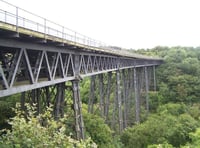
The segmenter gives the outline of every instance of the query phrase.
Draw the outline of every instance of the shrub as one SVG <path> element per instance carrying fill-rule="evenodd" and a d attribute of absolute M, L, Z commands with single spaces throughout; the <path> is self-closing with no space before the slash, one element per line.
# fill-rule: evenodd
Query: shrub
<path fill-rule="evenodd" d="M 3 147 L 10 148 L 14 147 L 19 148 L 25 148 L 34 147 L 38 148 L 43 147 L 53 148 L 57 147 L 61 148 L 70 147 L 96 147 L 96 145 L 89 139 L 80 142 L 76 140 L 73 139 L 65 134 L 65 126 L 64 122 L 66 119 L 64 118 L 57 121 L 54 120 L 51 113 L 52 109 L 51 108 L 47 108 L 47 110 L 42 114 L 35 116 L 36 112 L 36 108 L 34 106 L 32 107 L 26 104 L 27 109 L 26 114 L 22 111 L 20 111 L 20 107 L 18 103 L 15 110 L 16 116 L 12 118 L 9 122 L 9 123 L 12 127 L 12 131 L 8 130 L 1 130 L 7 134 L 2 135 L 0 141 L 0 147 L 5 148 Z"/>

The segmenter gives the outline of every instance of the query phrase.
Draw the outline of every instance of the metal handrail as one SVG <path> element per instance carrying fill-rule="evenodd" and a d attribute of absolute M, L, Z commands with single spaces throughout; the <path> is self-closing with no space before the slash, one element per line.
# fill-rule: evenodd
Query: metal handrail
<path fill-rule="evenodd" d="M 96 47 L 106 49 L 110 49 L 108 45 L 100 41 L 95 40 L 91 38 L 81 34 L 77 32 L 67 28 L 61 25 L 51 21 L 45 18 L 18 7 L 3 0 L 0 0 L 0 3 L 4 3 L 2 4 L 7 5 L 10 7 L 12 7 L 15 9 L 15 13 L 11 12 L 8 11 L 10 10 L 4 10 L 0 8 L 0 21 L 10 24 L 14 25 L 16 26 L 16 30 L 18 33 L 18 28 L 21 27 L 35 31 L 46 34 L 46 35 L 50 35 L 70 41 L 76 43 L 83 44 L 81 45 Z M 25 14 L 32 16 L 30 19 L 26 18 Z M 40 20 L 39 22 L 37 21 Z"/>

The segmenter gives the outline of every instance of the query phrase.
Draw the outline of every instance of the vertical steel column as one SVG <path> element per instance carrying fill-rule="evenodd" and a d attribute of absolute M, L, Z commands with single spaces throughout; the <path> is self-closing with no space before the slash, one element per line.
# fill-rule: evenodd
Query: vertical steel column
<path fill-rule="evenodd" d="M 127 90 L 128 92 L 127 87 L 127 82 L 126 78 L 125 69 L 122 70 L 122 74 L 123 88 L 123 102 L 122 100 L 123 104 L 123 111 L 124 115 L 123 118 L 124 116 L 123 120 L 124 122 L 123 127 L 126 128 L 127 126 Z"/>
<path fill-rule="evenodd" d="M 58 84 L 57 85 L 57 92 L 56 96 L 55 100 L 56 98 L 55 104 L 55 108 L 54 112 L 55 118 L 56 120 L 60 118 L 62 116 L 62 112 L 64 104 L 63 105 L 64 101 L 63 102 L 65 95 L 65 83 L 60 83 Z"/>
<path fill-rule="evenodd" d="M 84 139 L 84 126 L 82 114 L 82 102 L 80 96 L 80 73 L 79 69 L 80 63 L 79 54 L 76 54 L 74 58 L 74 68 L 75 76 L 75 80 L 72 81 L 73 98 L 74 109 L 75 119 L 75 123 L 77 138 L 78 140 L 83 139 Z"/>
<path fill-rule="evenodd" d="M 88 105 L 88 111 L 89 113 L 93 113 L 93 107 L 95 95 L 95 77 L 96 77 L 94 74 L 92 77 L 91 75 L 90 86 L 90 93 Z"/>
<path fill-rule="evenodd" d="M 118 109 L 118 114 L 119 128 L 119 133 L 121 133 L 123 128 L 123 122 L 122 115 L 121 100 L 121 96 L 120 81 L 120 72 L 118 69 L 116 72 L 116 84 L 117 82 L 116 87 L 116 93 L 117 97 L 116 95 L 117 99 Z"/>
<path fill-rule="evenodd" d="M 148 73 L 148 68 L 146 67 L 144 67 L 145 73 L 145 86 L 146 92 L 145 90 L 146 96 L 146 105 L 147 115 L 149 112 L 149 86 Z"/>
<path fill-rule="evenodd" d="M 111 92 L 110 94 L 111 88 L 111 84 L 112 72 L 108 72 L 107 88 L 106 94 L 105 107 L 105 111 L 106 123 L 108 119 L 109 108 L 110 102 L 110 96 Z"/>
<path fill-rule="evenodd" d="M 138 92 L 138 88 L 137 73 L 136 68 L 134 68 L 134 86 L 135 100 L 135 113 L 136 123 L 139 123 L 140 122 L 139 109 L 140 111 L 139 107 L 139 103 Z"/>
<path fill-rule="evenodd" d="M 118 105 L 116 104 L 118 103 L 117 98 L 117 85 L 115 85 L 115 91 L 114 96 L 115 94 L 113 102 L 113 111 L 112 118 L 111 127 L 114 131 L 115 128 L 116 122 L 116 114 L 117 110 L 116 112 L 117 108 Z"/>
<path fill-rule="evenodd" d="M 73 102 L 74 106 L 75 118 L 76 130 L 77 138 L 78 140 L 83 139 L 84 139 L 84 126 L 82 114 L 82 102 L 80 96 L 80 89 L 79 82 L 80 84 L 79 80 L 74 80 L 73 82 L 72 80 L 73 96 Z"/>
<path fill-rule="evenodd" d="M 153 67 L 153 74 L 154 86 L 154 91 L 156 91 L 156 77 L 155 64 Z"/>
<path fill-rule="evenodd" d="M 127 94 L 126 108 L 127 122 L 127 126 L 126 127 L 130 126 L 129 125 L 130 119 L 129 120 L 130 114 L 130 107 L 132 106 L 131 102 L 132 98 L 132 88 L 133 84 L 132 77 L 133 76 L 132 73 L 131 69 L 128 69 L 128 73 L 127 78 L 128 76 L 127 81 L 127 92 L 126 96 Z"/>
<path fill-rule="evenodd" d="M 140 69 L 139 67 L 136 73 L 137 73 L 137 80 L 138 94 L 138 102 L 139 106 L 144 103 L 145 103 L 145 98 L 143 97 L 143 93 L 145 90 L 145 78 L 144 67 L 140 67 Z M 139 108 L 139 113 L 140 111 L 140 106 Z"/>
<path fill-rule="evenodd" d="M 99 97 L 100 101 L 99 99 L 100 103 L 100 112 L 102 118 L 104 115 L 104 100 L 103 87 L 103 74 L 100 74 L 99 77 Z"/>

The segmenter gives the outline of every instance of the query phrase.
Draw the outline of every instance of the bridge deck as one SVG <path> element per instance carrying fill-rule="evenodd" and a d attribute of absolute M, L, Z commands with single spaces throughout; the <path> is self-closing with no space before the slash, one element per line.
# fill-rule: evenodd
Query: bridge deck
<path fill-rule="evenodd" d="M 10 24 L 0 21 L 0 35 L 6 36 L 13 35 L 13 37 L 17 37 L 26 38 L 30 40 L 32 39 L 39 42 L 48 43 L 53 43 L 58 46 L 62 46 L 66 47 L 71 48 L 74 50 L 76 50 L 76 48 L 80 50 L 88 50 L 93 51 L 99 53 L 109 54 L 117 56 L 121 56 L 125 57 L 141 59 L 148 59 L 161 60 L 161 58 L 156 57 L 146 56 L 130 52 L 130 51 L 123 49 L 113 49 L 109 47 L 97 47 L 79 43 L 80 42 L 76 41 L 78 39 L 74 39 L 74 41 L 65 39 L 66 38 L 62 38 L 48 34 L 49 33 L 45 34 L 44 33 L 29 29 L 22 27 L 17 27 L 16 25 Z"/>

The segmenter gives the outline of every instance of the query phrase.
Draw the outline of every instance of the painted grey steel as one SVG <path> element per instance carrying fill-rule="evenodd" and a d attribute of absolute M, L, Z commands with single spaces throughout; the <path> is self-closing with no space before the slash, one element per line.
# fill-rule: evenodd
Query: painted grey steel
<path fill-rule="evenodd" d="M 101 117 L 104 117 L 104 89 L 103 78 L 103 74 L 99 74 L 98 77 L 99 75 L 99 97 L 100 105 L 99 103 L 100 113 Z"/>
<path fill-rule="evenodd" d="M 139 123 L 140 121 L 140 116 L 139 111 L 140 111 L 139 107 L 140 108 L 139 104 L 138 91 L 138 78 L 136 68 L 134 68 L 134 74 L 133 72 L 134 78 L 134 87 L 135 101 L 135 119 L 136 123 Z"/>
<path fill-rule="evenodd" d="M 122 89 L 123 94 L 122 92 L 123 100 L 122 98 L 123 102 L 122 100 L 123 104 L 123 122 L 124 120 L 123 124 L 123 128 L 126 128 L 127 126 L 127 98 L 128 100 L 127 95 L 127 90 L 128 92 L 127 85 L 128 83 L 126 72 L 124 68 L 122 71 L 122 87 L 123 91 Z"/>
<path fill-rule="evenodd" d="M 108 77 L 107 82 L 107 88 L 106 95 L 105 100 L 106 98 L 105 103 L 105 112 L 106 122 L 108 122 L 109 109 L 110 103 L 111 88 L 111 82 L 112 76 L 112 72 L 108 72 L 108 76 L 106 77 Z"/>
<path fill-rule="evenodd" d="M 144 67 L 145 73 L 145 86 L 146 100 L 146 108 L 148 114 L 149 112 L 149 84 L 148 75 L 148 71 L 147 67 Z"/>
<path fill-rule="evenodd" d="M 76 137 L 78 140 L 83 139 L 84 139 L 85 135 L 84 137 L 84 124 L 82 114 L 82 102 L 80 96 L 80 91 L 79 80 L 73 80 L 72 82 L 73 94 L 73 98 L 74 110 L 75 116 L 74 114 L 75 120 L 75 124 L 76 128 L 75 126 L 76 134 L 77 134 Z"/>
<path fill-rule="evenodd" d="M 88 111 L 89 113 L 93 113 L 93 107 L 95 96 L 95 75 L 93 75 L 92 77 L 91 75 L 90 84 L 90 94 L 88 104 Z"/>
<path fill-rule="evenodd" d="M 79 59 L 78 68 L 76 69 L 79 74 L 77 76 L 81 78 L 107 72 L 116 71 L 118 66 L 118 69 L 123 69 L 128 68 L 148 66 L 159 65 L 161 61 L 153 60 L 149 60 L 147 65 L 145 59 L 141 60 L 124 57 L 120 57 L 112 55 L 108 55 L 103 53 L 91 53 L 91 51 L 77 52 L 73 51 L 63 47 L 49 46 L 45 44 L 39 44 L 8 39 L 0 39 L 0 55 L 3 59 L 0 59 L 1 63 L 1 74 L 2 80 L 1 84 L 3 89 L 0 89 L 0 97 L 6 96 L 17 93 L 29 90 L 47 86 L 56 84 L 64 82 L 75 79 L 75 67 L 74 62 L 76 55 Z M 13 59 L 10 62 L 7 56 L 11 55 Z M 26 79 L 26 83 L 21 83 L 21 79 Z M 20 82 L 17 78 L 21 78 Z M 3 61 L 9 61 L 6 63 Z M 23 73 L 19 72 L 23 70 Z M 27 75 L 24 74 L 27 73 Z"/>
<path fill-rule="evenodd" d="M 121 95 L 120 80 L 120 73 L 118 69 L 116 72 L 116 96 L 117 94 L 116 98 L 117 102 L 118 114 L 119 130 L 119 133 L 121 133 L 123 129 L 123 123 L 122 110 L 122 106 Z"/>
<path fill-rule="evenodd" d="M 156 75 L 155 64 L 153 67 L 153 75 L 154 87 L 154 91 L 156 91 L 156 86 L 157 88 L 156 83 Z"/>

